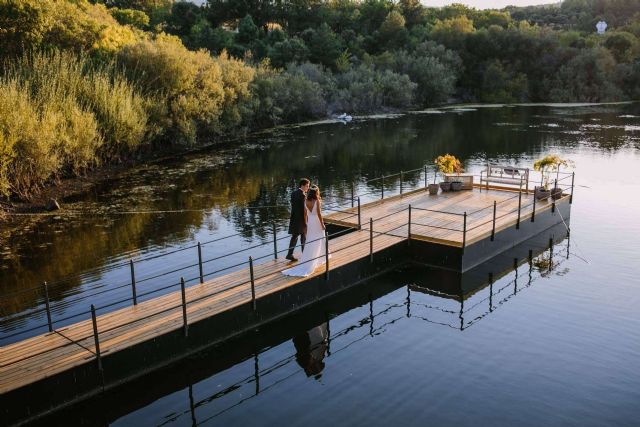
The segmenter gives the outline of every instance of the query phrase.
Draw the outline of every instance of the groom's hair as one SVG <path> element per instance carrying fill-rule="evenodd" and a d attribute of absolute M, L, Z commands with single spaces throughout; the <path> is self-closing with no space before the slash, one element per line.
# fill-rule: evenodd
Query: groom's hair
<path fill-rule="evenodd" d="M 302 187 L 310 183 L 310 180 L 306 178 L 302 178 L 299 182 L 299 187 Z"/>

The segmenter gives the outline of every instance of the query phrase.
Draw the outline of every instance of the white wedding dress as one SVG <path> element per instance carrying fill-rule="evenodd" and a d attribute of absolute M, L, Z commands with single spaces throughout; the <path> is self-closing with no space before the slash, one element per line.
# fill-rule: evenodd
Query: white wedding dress
<path fill-rule="evenodd" d="M 325 241 L 326 239 L 324 230 L 317 212 L 318 205 L 317 200 L 309 211 L 305 202 L 305 209 L 307 209 L 308 217 L 306 240 L 303 253 L 298 262 L 294 267 L 282 271 L 283 274 L 289 276 L 305 277 L 312 274 L 318 266 L 325 264 L 326 260 Z"/>

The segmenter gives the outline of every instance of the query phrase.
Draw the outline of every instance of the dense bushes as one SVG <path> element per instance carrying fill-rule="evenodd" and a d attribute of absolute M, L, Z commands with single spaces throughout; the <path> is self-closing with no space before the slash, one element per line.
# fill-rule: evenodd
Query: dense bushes
<path fill-rule="evenodd" d="M 49 48 L 71 49 L 77 52 L 91 50 L 112 53 L 124 46 L 145 37 L 144 33 L 130 26 L 120 25 L 103 4 L 92 5 L 87 0 L 0 0 L 0 51 L 3 55 L 20 54 L 26 50 Z"/>
<path fill-rule="evenodd" d="M 326 112 L 326 103 L 325 94 L 320 83 L 311 80 L 299 70 L 292 70 L 288 72 L 280 72 L 273 69 L 264 63 L 259 69 L 251 86 L 252 98 L 246 106 L 249 117 L 246 119 L 258 126 L 267 126 L 284 122 L 297 122 L 325 116 Z"/>
<path fill-rule="evenodd" d="M 22 56 L 14 62 L 3 64 L 4 74 L 0 79 L 0 138 L 1 142 L 0 193 L 28 196 L 50 178 L 66 173 L 78 174 L 103 160 L 110 160 L 144 142 L 147 122 L 144 100 L 127 80 L 111 66 L 96 67 L 90 64 L 85 57 L 78 57 L 72 54 L 55 52 Z"/>

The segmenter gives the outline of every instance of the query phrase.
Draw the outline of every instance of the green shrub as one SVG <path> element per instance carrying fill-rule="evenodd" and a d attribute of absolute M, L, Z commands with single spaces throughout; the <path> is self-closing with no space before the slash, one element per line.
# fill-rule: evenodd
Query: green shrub
<path fill-rule="evenodd" d="M 389 70 L 377 70 L 372 66 L 363 64 L 337 76 L 337 90 L 333 97 L 330 110 L 336 112 L 345 111 L 359 113 L 368 113 L 378 111 L 382 109 L 395 109 L 406 108 L 412 105 L 415 91 L 417 85 L 411 81 L 407 75 L 399 74 Z"/>
<path fill-rule="evenodd" d="M 146 94 L 155 96 L 166 104 L 166 122 L 169 128 L 169 135 L 174 142 L 192 144 L 196 142 L 199 127 L 217 130 L 225 96 L 222 81 L 221 69 L 206 51 L 189 52 L 178 39 L 168 36 L 161 36 L 154 40 L 148 40 L 125 48 L 119 52 L 118 56 L 120 60 L 131 73 L 132 78 Z"/>
<path fill-rule="evenodd" d="M 610 52 L 604 48 L 584 49 L 565 64 L 561 66 L 557 75 L 551 83 L 550 97 L 556 102 L 603 102 L 625 99 L 624 95 L 614 82 L 614 74 L 616 70 L 616 62 Z"/>
<path fill-rule="evenodd" d="M 404 50 L 398 51 L 393 55 L 389 54 L 387 67 L 398 73 L 409 75 L 411 80 L 417 84 L 416 95 L 416 103 L 421 106 L 433 105 L 444 102 L 454 94 L 458 77 L 462 66 L 462 61 L 456 53 L 432 42 L 426 42 L 417 46 L 415 50 L 410 53 Z"/>
<path fill-rule="evenodd" d="M 97 127 L 97 123 L 90 112 L 85 110 L 70 98 L 52 99 L 45 96 L 33 98 L 28 87 L 13 79 L 0 81 L 0 96 L 5 101 L 0 106 L 0 154 L 0 191 L 5 195 L 15 194 L 27 198 L 48 180 L 65 171 L 79 172 L 90 165 L 95 156 L 95 149 L 101 142 Z"/>
<path fill-rule="evenodd" d="M 144 143 L 147 131 L 147 107 L 150 102 L 137 93 L 115 66 L 95 66 L 86 57 L 54 51 L 49 53 L 38 53 L 23 56 L 16 60 L 6 60 L 3 65 L 3 73 L 0 77 L 0 86 L 3 100 L 0 121 L 2 147 L 0 151 L 0 181 L 0 192 L 5 195 L 14 194 L 24 197 L 28 197 L 50 179 L 61 175 L 78 174 L 104 160 L 112 160 L 129 152 Z"/>
<path fill-rule="evenodd" d="M 144 93 L 163 100 L 166 104 L 167 121 L 172 142 L 191 144 L 196 144 L 198 133 L 220 133 L 236 126 L 242 121 L 241 101 L 249 96 L 249 86 L 256 71 L 242 61 L 230 57 L 224 52 L 218 57 L 213 57 L 206 51 L 202 50 L 194 52 L 187 50 L 176 36 L 159 35 L 156 39 L 144 41 L 134 45 L 125 47 L 118 55 L 120 60 L 131 72 L 131 78 L 143 89 Z"/>
<path fill-rule="evenodd" d="M 485 102 L 501 103 L 510 102 L 522 102 L 528 100 L 528 83 L 526 75 L 519 73 L 513 73 L 499 61 L 494 60 L 487 63 L 483 78 L 483 82 L 481 92 L 481 100 Z"/>
<path fill-rule="evenodd" d="M 29 51 L 44 48 L 71 49 L 77 52 L 84 51 L 106 52 L 112 53 L 124 46 L 145 38 L 144 33 L 129 26 L 120 25 L 103 4 L 92 4 L 85 0 L 64 1 L 54 0 L 0 0 L 0 55 L 13 56 Z"/>
<path fill-rule="evenodd" d="M 148 16 L 144 12 L 137 10 L 132 9 L 128 9 L 110 8 L 109 13 L 122 25 L 129 25 L 140 29 L 144 29 L 149 26 L 150 20 Z"/>
<path fill-rule="evenodd" d="M 295 69 L 291 71 L 280 71 L 272 69 L 267 64 L 263 64 L 259 69 L 251 85 L 252 96 L 250 106 L 253 124 L 261 126 L 266 126 L 278 124 L 285 122 L 297 122 L 325 116 L 326 112 L 326 103 L 323 93 L 323 89 L 319 83 L 310 80 L 300 71 Z"/>

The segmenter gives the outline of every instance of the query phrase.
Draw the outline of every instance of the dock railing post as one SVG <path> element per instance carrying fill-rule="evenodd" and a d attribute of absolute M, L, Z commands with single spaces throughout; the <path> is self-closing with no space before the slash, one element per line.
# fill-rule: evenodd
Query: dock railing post
<path fill-rule="evenodd" d="M 569 203 L 572 204 L 574 188 L 575 172 L 572 172 L 571 189 L 571 194 L 569 199 Z"/>
<path fill-rule="evenodd" d="M 358 197 L 357 200 L 357 206 L 358 224 L 358 230 L 361 230 L 361 208 L 360 197 Z"/>
<path fill-rule="evenodd" d="M 373 263 L 373 218 L 370 218 L 369 227 L 370 225 L 370 262 Z"/>
<path fill-rule="evenodd" d="M 519 191 L 518 200 L 518 214 L 517 218 L 516 229 L 520 229 L 521 212 L 522 192 L 522 182 L 521 182 Z"/>
<path fill-rule="evenodd" d="M 411 204 L 409 204 L 408 209 L 408 224 L 407 241 L 408 246 L 410 246 L 411 236 L 411 231 L 412 213 L 412 209 Z"/>
<path fill-rule="evenodd" d="M 274 255 L 274 259 L 278 259 L 277 240 L 277 236 L 276 225 L 274 221 L 272 224 L 273 245 Z"/>
<path fill-rule="evenodd" d="M 552 213 L 555 213 L 556 205 L 556 200 L 554 196 L 555 196 L 555 191 L 557 188 L 557 178 L 554 182 L 554 191 L 553 189 L 551 194 L 552 200 Z"/>
<path fill-rule="evenodd" d="M 255 283 L 253 261 L 252 257 L 250 255 L 249 259 L 250 279 L 251 286 L 252 304 L 252 308 L 255 313 L 256 310 L 256 302 Z"/>
<path fill-rule="evenodd" d="M 101 359 L 101 355 L 99 341 L 99 337 L 98 333 L 96 313 L 95 306 L 91 303 L 91 311 L 93 331 L 94 336 L 95 352 L 99 371 L 103 370 Z"/>
<path fill-rule="evenodd" d="M 136 281 L 135 276 L 134 263 L 132 259 L 130 261 L 130 272 L 131 278 L 132 294 L 133 304 L 137 306 L 137 302 Z"/>
<path fill-rule="evenodd" d="M 429 187 L 428 186 L 428 178 L 427 167 L 428 166 L 424 165 L 424 176 L 425 188 Z"/>
<path fill-rule="evenodd" d="M 355 191 L 354 187 L 355 185 L 352 181 L 351 183 L 351 206 L 353 209 L 354 205 Z"/>
<path fill-rule="evenodd" d="M 462 250 L 464 254 L 464 248 L 466 247 L 466 243 L 467 225 L 467 212 L 465 211 L 463 215 L 463 233 Z"/>
<path fill-rule="evenodd" d="M 329 238 L 328 233 L 325 229 L 325 280 L 329 280 Z"/>
<path fill-rule="evenodd" d="M 48 291 L 48 286 L 46 281 L 44 281 L 43 284 L 44 295 L 46 311 L 48 324 L 48 328 L 49 332 L 53 331 L 52 321 Z"/>
<path fill-rule="evenodd" d="M 403 193 L 403 179 L 404 175 L 402 170 L 400 173 L 400 193 L 401 197 Z"/>
<path fill-rule="evenodd" d="M 534 190 L 533 201 L 532 214 L 531 218 L 531 222 L 535 222 L 536 204 L 536 199 L 537 199 L 535 191 Z"/>
<path fill-rule="evenodd" d="M 492 224 L 491 241 L 494 241 L 495 237 L 496 219 L 497 203 L 498 202 L 494 200 L 493 209 L 493 219 Z"/>
<path fill-rule="evenodd" d="M 384 199 L 384 175 L 382 175 L 381 180 L 381 199 Z"/>
<path fill-rule="evenodd" d="M 202 255 L 201 244 L 199 241 L 197 245 L 198 253 L 198 259 L 199 273 L 200 283 L 203 284 L 204 282 L 203 268 L 202 259 Z"/>
<path fill-rule="evenodd" d="M 188 336 L 188 332 L 187 311 L 186 295 L 185 288 L 185 284 L 184 279 L 182 276 L 180 280 L 181 288 L 182 307 L 183 319 L 183 323 L 184 337 Z"/>

